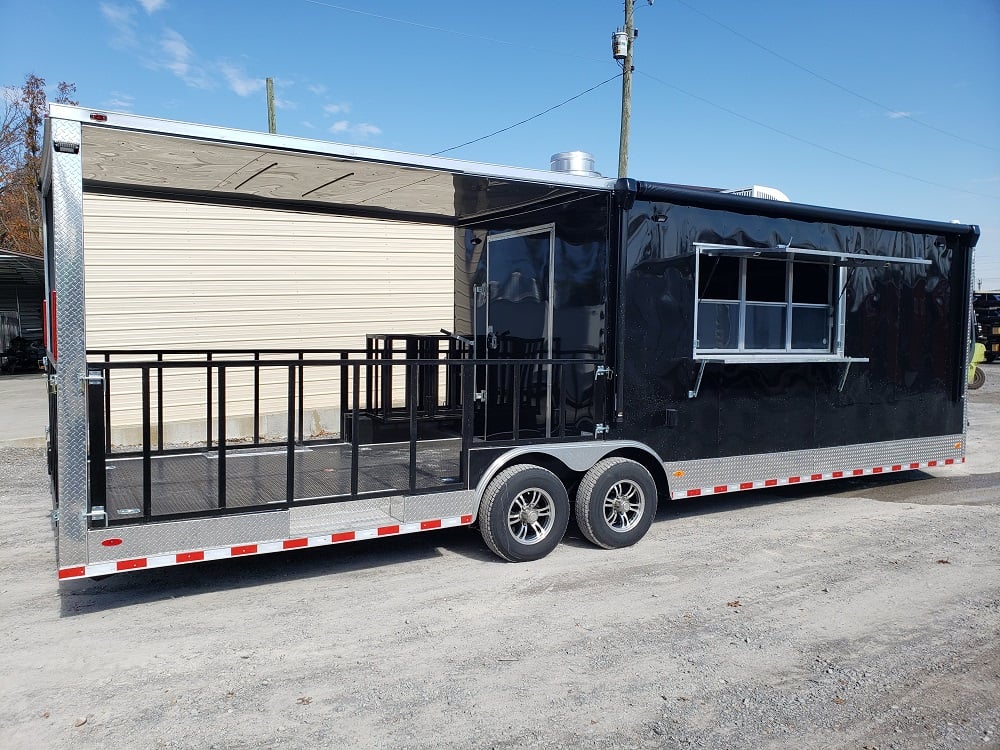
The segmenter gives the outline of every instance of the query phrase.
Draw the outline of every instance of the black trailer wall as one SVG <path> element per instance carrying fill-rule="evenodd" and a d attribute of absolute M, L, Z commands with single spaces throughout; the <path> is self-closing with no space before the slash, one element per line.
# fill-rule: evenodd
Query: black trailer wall
<path fill-rule="evenodd" d="M 545 313 L 551 305 L 552 353 L 555 358 L 586 359 L 603 364 L 607 345 L 607 317 L 610 193 L 586 194 L 562 200 L 558 205 L 537 207 L 456 228 L 455 317 L 459 334 L 475 337 L 480 358 L 545 358 L 540 339 L 547 336 Z M 571 433 L 592 432 L 599 417 L 595 399 L 593 366 L 581 365 L 566 373 L 567 409 L 566 419 Z M 523 247 L 515 240 L 490 244 L 490 237 L 553 224 L 554 228 L 551 257 L 538 248 L 537 237 L 524 239 Z M 496 348 L 487 347 L 488 306 L 494 311 L 504 310 L 504 323 L 498 326 Z M 544 413 L 525 416 L 539 426 L 544 424 Z M 486 283 L 487 293 L 476 298 L 472 288 Z M 491 279 L 487 279 L 488 247 L 495 255 L 490 259 Z M 553 296 L 549 300 L 550 278 Z"/>
<path fill-rule="evenodd" d="M 813 448 L 963 432 L 963 384 L 971 247 L 976 240 L 968 234 L 918 231 L 903 227 L 854 225 L 774 216 L 789 205 L 768 206 L 770 216 L 639 199 L 624 215 L 626 242 L 622 263 L 623 285 L 620 402 L 624 436 L 645 441 L 666 458 L 688 459 Z M 842 392 L 837 390 L 845 365 L 831 361 L 755 363 L 753 354 L 743 355 L 744 363 L 707 363 L 698 396 L 690 398 L 700 364 L 693 358 L 696 242 L 767 248 L 789 244 L 823 251 L 929 259 L 930 265 L 891 264 L 848 268 L 845 287 L 832 289 L 834 301 L 845 300 L 844 356 L 871 360 L 851 363 Z"/>

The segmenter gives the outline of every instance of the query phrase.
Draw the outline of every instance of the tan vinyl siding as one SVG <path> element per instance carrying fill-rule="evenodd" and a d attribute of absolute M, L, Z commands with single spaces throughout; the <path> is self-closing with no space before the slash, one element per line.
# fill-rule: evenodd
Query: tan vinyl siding
<path fill-rule="evenodd" d="M 454 234 L 448 227 L 251 208 L 86 194 L 84 200 L 87 349 L 227 349 L 299 348 L 362 349 L 368 333 L 435 333 L 454 324 Z M 204 373 L 168 372 L 164 379 L 164 412 L 166 423 L 189 425 L 203 436 L 206 409 Z M 341 392 L 336 370 L 307 372 L 306 432 L 331 431 Z M 269 433 L 284 431 L 288 371 L 262 371 L 262 421 Z M 112 425 L 117 429 L 141 423 L 138 375 L 113 374 Z M 227 409 L 234 432 L 253 432 L 244 416 L 253 413 L 250 370 L 228 372 Z"/>

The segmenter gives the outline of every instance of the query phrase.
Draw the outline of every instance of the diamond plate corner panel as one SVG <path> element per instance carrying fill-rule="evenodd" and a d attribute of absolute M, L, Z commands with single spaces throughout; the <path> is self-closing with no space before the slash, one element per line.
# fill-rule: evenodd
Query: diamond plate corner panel
<path fill-rule="evenodd" d="M 80 378 L 85 374 L 86 358 L 85 307 L 82 188 L 82 154 L 54 152 L 46 154 L 52 161 L 52 221 L 57 330 L 57 429 L 59 508 L 58 561 L 59 566 L 87 563 L 86 517 L 88 495 L 86 396 L 79 387 Z M 81 126 L 79 122 L 55 119 L 51 123 L 52 141 L 81 144 Z M 46 148 L 52 148 L 51 142 L 46 142 Z"/>
<path fill-rule="evenodd" d="M 764 454 L 756 454 L 664 463 L 670 482 L 671 492 L 770 479 L 784 479 L 788 477 L 883 466 L 947 458 L 960 459 L 964 454 L 964 435 L 956 435 L 852 445 Z M 673 472 L 684 471 L 683 477 L 676 478 Z M 961 443 L 962 448 L 955 448 L 956 443 Z"/>

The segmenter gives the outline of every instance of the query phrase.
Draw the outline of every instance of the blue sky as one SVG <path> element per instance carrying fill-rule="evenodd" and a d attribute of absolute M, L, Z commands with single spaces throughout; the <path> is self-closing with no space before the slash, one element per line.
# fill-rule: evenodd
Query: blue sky
<path fill-rule="evenodd" d="M 837 3 L 724 0 L 638 0 L 630 175 L 641 179 L 732 188 L 756 184 L 776 186 L 798 202 L 982 225 L 976 270 L 985 288 L 1000 288 L 1000 0 L 843 0 Z M 74 81 L 82 105 L 245 129 L 267 130 L 263 78 L 276 81 L 278 132 L 421 153 L 441 151 L 528 118 L 614 76 L 618 70 L 610 55 L 610 34 L 623 20 L 622 0 L 508 0 L 504 2 L 368 0 L 38 0 L 0 0 L 5 36 L 0 56 L 0 85 L 17 86 L 29 71 L 48 79 Z M 603 174 L 616 174 L 621 82 L 616 79 L 529 123 L 447 154 L 473 160 L 545 168 L 552 153 L 572 149 L 592 151 Z"/>

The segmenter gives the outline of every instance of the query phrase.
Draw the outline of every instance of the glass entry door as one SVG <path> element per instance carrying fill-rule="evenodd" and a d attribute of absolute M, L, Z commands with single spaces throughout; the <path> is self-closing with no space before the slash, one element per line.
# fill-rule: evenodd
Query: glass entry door
<path fill-rule="evenodd" d="M 545 360 L 553 357 L 552 321 L 553 317 L 553 267 L 555 232 L 554 223 L 488 236 L 486 247 L 486 315 L 485 358 L 491 360 Z M 529 363 L 490 366 L 486 368 L 483 420 L 484 436 L 489 439 L 523 438 L 551 436 L 551 366 Z"/>

